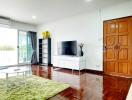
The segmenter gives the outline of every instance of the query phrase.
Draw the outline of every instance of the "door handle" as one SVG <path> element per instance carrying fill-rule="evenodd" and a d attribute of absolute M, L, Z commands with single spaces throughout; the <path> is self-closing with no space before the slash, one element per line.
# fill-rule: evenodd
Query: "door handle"
<path fill-rule="evenodd" d="M 107 48 L 106 46 L 103 46 L 103 51 L 105 52 Z"/>

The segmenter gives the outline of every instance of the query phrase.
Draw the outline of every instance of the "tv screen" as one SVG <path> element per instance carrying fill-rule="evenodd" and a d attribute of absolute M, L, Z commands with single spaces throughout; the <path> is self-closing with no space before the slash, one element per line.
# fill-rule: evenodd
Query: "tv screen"
<path fill-rule="evenodd" d="M 62 43 L 61 41 L 61 46 L 62 47 L 61 50 L 62 48 L 61 52 L 62 50 L 61 54 L 64 55 L 73 55 L 73 56 L 77 55 L 77 41 L 63 41 Z"/>

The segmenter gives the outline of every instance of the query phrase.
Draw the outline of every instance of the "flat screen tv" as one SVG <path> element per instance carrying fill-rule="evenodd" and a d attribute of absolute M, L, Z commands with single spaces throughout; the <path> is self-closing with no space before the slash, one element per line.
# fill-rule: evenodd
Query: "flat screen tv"
<path fill-rule="evenodd" d="M 67 55 L 76 56 L 77 54 L 77 41 L 62 41 L 61 44 L 61 55 Z"/>

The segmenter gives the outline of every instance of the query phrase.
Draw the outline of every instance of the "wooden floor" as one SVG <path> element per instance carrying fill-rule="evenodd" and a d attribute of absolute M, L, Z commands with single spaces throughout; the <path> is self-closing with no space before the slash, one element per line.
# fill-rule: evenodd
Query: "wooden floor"
<path fill-rule="evenodd" d="M 74 71 L 66 69 L 55 68 L 51 67 L 46 67 L 37 65 L 33 65 L 35 66 L 32 66 L 32 70 L 33 74 L 37 75 L 38 76 L 46 78 L 60 82 L 65 83 L 67 83 L 71 85 L 71 87 L 67 89 L 55 96 L 49 99 L 50 100 L 126 100 L 126 97 L 128 93 L 132 80 L 132 79 L 128 78 L 115 77 L 111 76 L 101 75 L 91 74 L 84 71 L 83 71 L 79 73 L 78 71 Z"/>

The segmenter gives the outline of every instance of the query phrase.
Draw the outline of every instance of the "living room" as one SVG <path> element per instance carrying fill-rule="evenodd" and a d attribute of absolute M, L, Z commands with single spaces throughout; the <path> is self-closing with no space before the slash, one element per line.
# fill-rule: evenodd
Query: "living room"
<path fill-rule="evenodd" d="M 43 1 L 39 0 L 35 1 L 31 0 L 15 0 L 11 1 L 5 0 L 1 1 L 0 8 L 0 55 L 0 100 L 48 100 L 117 100 L 131 100 L 132 96 L 131 94 L 132 88 L 131 81 L 132 83 L 132 13 L 132 0 L 113 0 L 109 1 L 103 0 L 51 0 L 48 1 L 44 0 Z M 37 92 L 32 92 L 35 90 Z"/>

